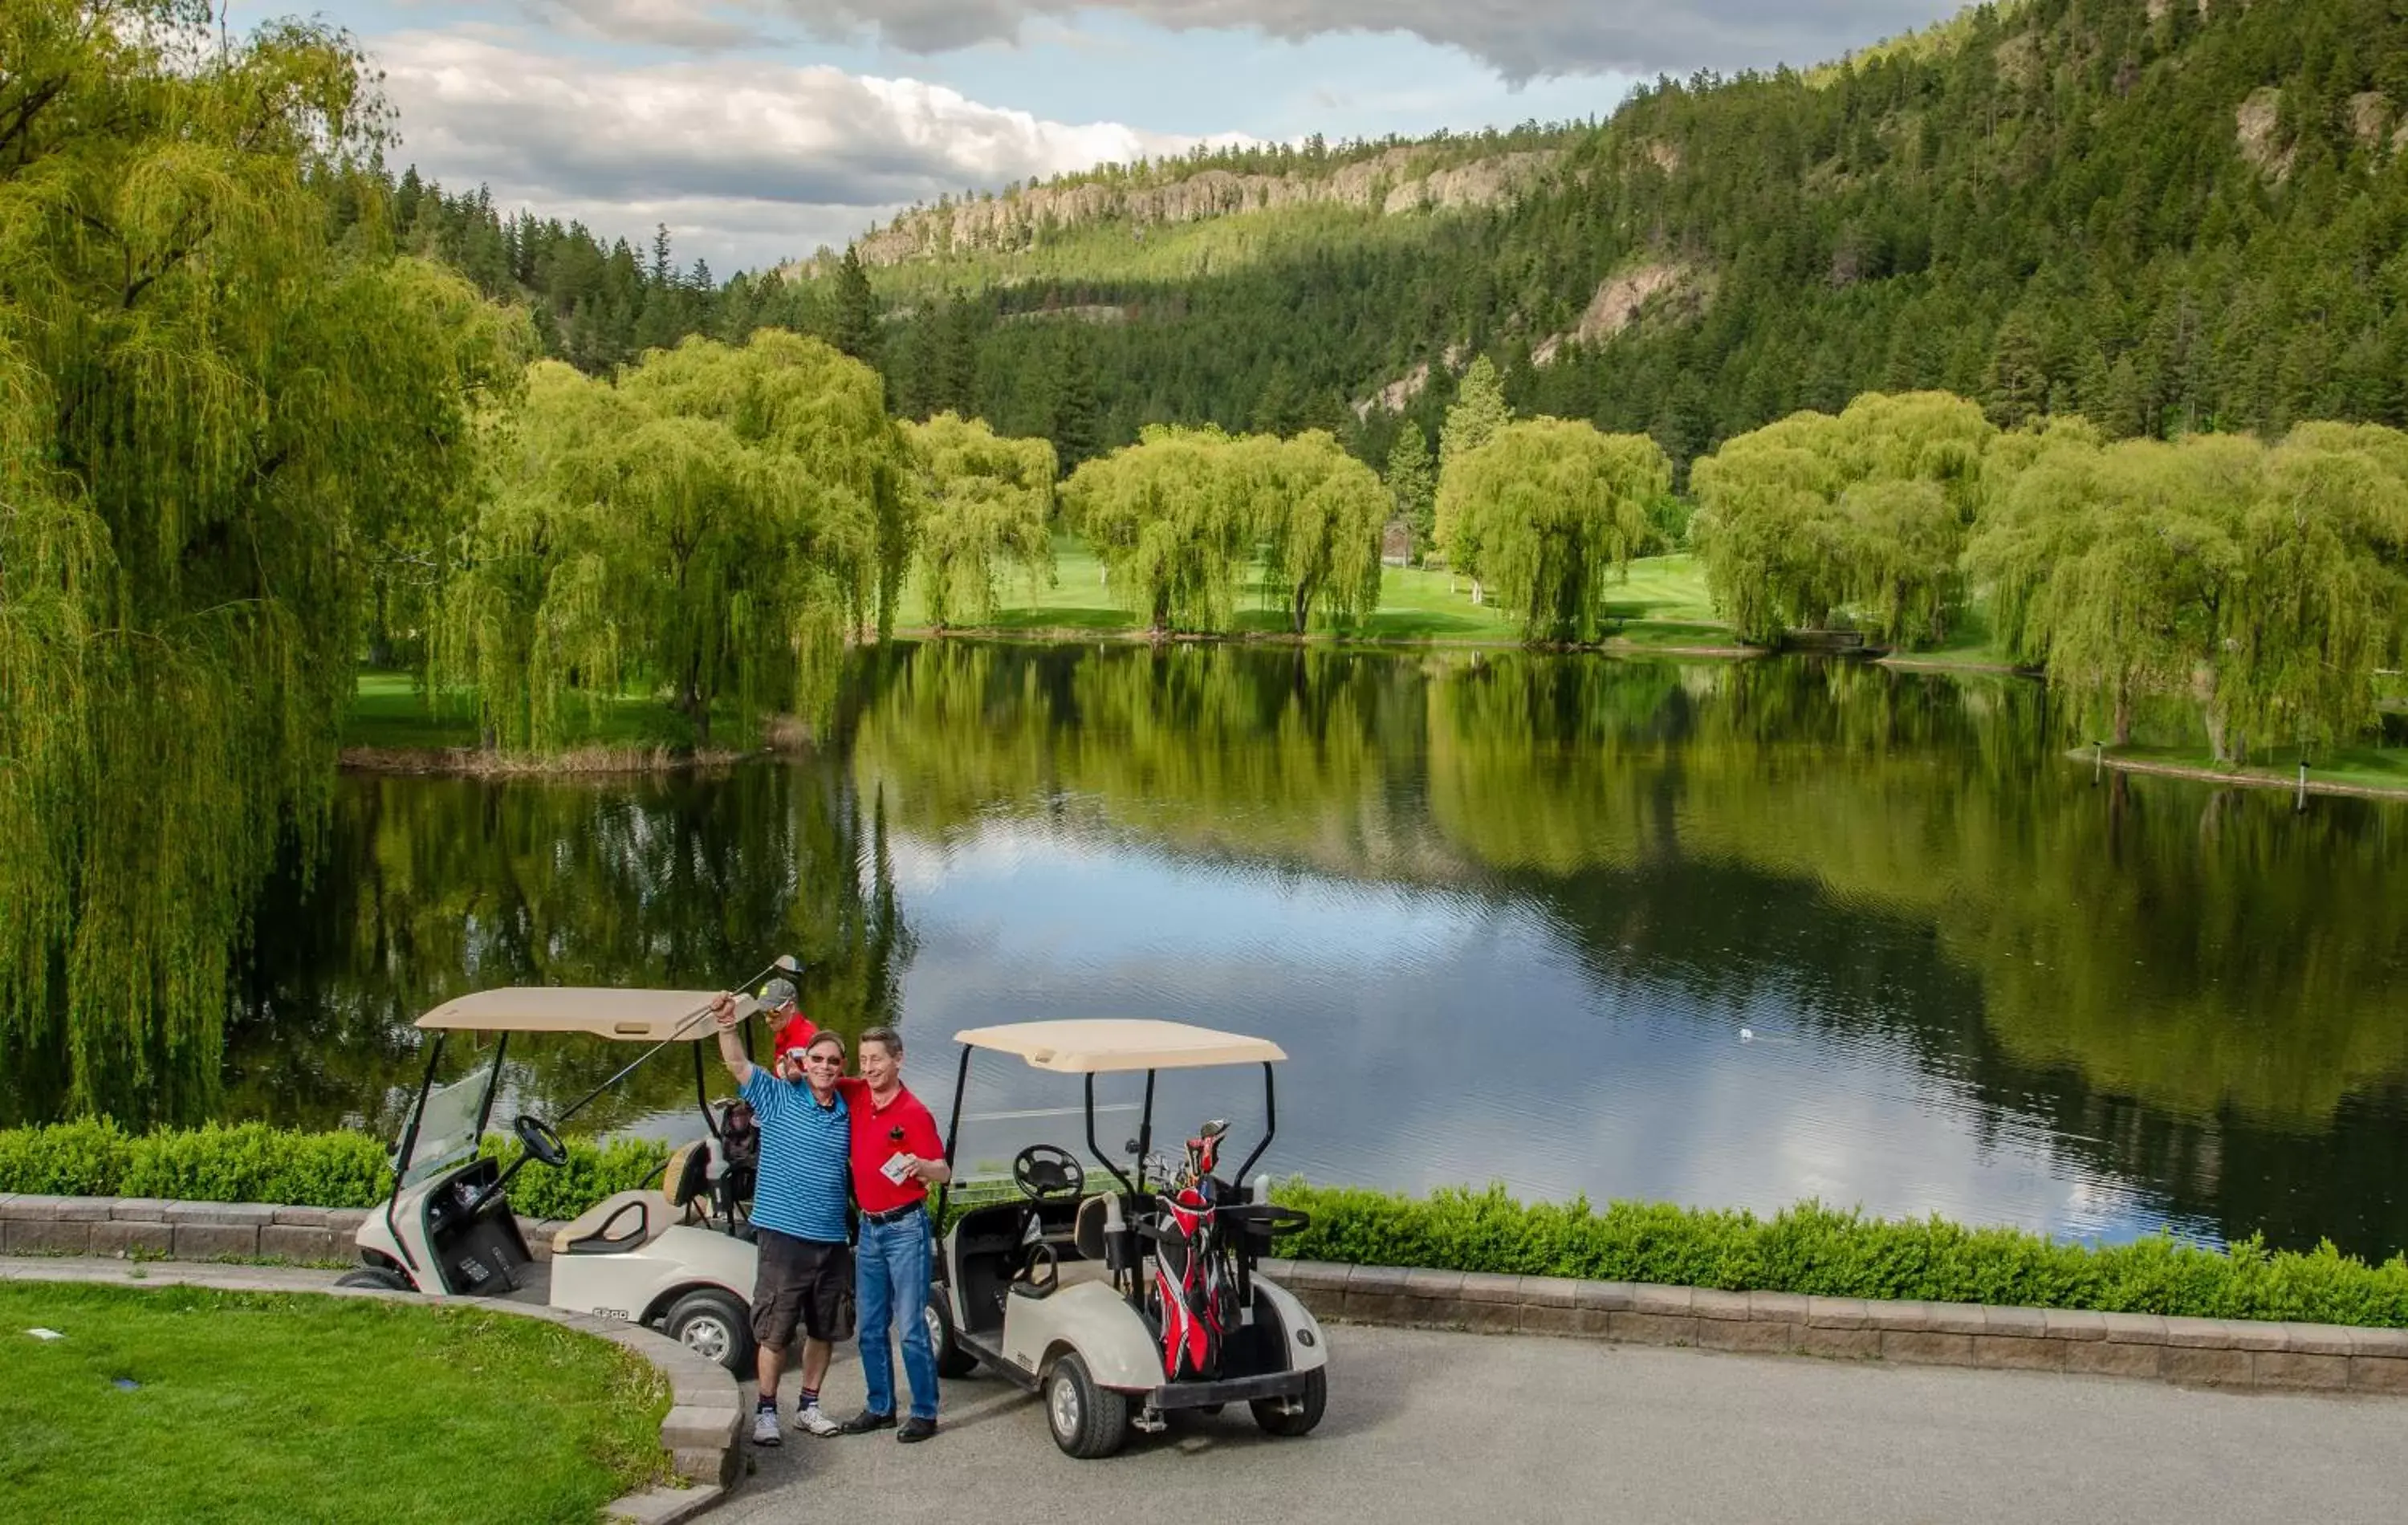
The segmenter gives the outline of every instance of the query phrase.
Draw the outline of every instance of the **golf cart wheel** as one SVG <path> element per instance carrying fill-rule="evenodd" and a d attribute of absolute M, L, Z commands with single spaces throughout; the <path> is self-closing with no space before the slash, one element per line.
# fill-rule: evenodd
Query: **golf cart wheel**
<path fill-rule="evenodd" d="M 1326 1402 L 1326 1369 L 1314 1369 L 1307 1374 L 1303 1391 L 1294 1402 L 1295 1407 L 1287 1407 L 1285 1401 L 1271 1399 L 1253 1400 L 1250 1406 L 1256 1423 L 1267 1433 L 1278 1436 L 1301 1436 L 1312 1431 L 1322 1418 Z"/>
<path fill-rule="evenodd" d="M 719 1288 L 705 1288 L 689 1293 L 671 1306 L 665 1318 L 666 1332 L 691 1351 L 722 1365 L 740 1377 L 752 1369 L 754 1350 L 748 1307 L 733 1294 Z"/>
<path fill-rule="evenodd" d="M 361 1266 L 340 1274 L 335 1285 L 339 1288 L 354 1288 L 395 1291 L 410 1291 L 414 1289 L 409 1282 L 398 1273 L 383 1266 Z"/>
<path fill-rule="evenodd" d="M 1123 1447 L 1128 1430 L 1127 1398 L 1096 1384 L 1081 1356 L 1066 1353 L 1048 1374 L 1042 1390 L 1049 1428 L 1058 1447 L 1067 1455 L 1082 1460 L 1108 1457 Z"/>
<path fill-rule="evenodd" d="M 965 1378 L 974 1374 L 979 1363 L 977 1358 L 956 1345 L 946 1293 L 941 1288 L 932 1291 L 924 1314 L 939 1376 L 948 1379 Z"/>

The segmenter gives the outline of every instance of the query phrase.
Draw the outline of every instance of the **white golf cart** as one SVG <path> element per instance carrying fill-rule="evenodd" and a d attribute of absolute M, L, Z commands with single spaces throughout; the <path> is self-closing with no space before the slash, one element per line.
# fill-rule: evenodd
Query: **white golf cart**
<path fill-rule="evenodd" d="M 1326 1343 L 1315 1319 L 1294 1296 L 1254 1270 L 1275 1234 L 1303 1226 L 1305 1214 L 1268 1202 L 1264 1181 L 1247 1197 L 1212 1173 L 1224 1125 L 1208 1123 L 1189 1144 L 1184 1169 L 1153 1157 L 1153 1111 L 1157 1071 L 1260 1063 L 1264 1075 L 1265 1136 L 1235 1174 L 1242 1181 L 1276 1130 L 1271 1065 L 1286 1056 L 1268 1041 L 1159 1020 L 1060 1020 L 966 1029 L 946 1148 L 951 1165 L 960 1144 L 970 1056 L 980 1049 L 1019 1057 L 1036 1070 L 1083 1076 L 1086 1146 L 1118 1186 L 1088 1196 L 1085 1170 L 1072 1150 L 1046 1143 L 1023 1147 L 1011 1164 L 1019 1199 L 966 1207 L 944 1233 L 929 1314 L 943 1374 L 962 1376 L 980 1365 L 1042 1397 L 1056 1446 L 1077 1458 L 1105 1457 L 1122 1447 L 1130 1427 L 1158 1432 L 1172 1411 L 1209 1412 L 1243 1400 L 1263 1431 L 1299 1436 L 1319 1423 L 1326 1398 Z M 1147 1077 L 1138 1135 L 1122 1154 L 1132 1161 L 1126 1172 L 1096 1142 L 1096 1075 L 1140 1072 Z"/>
<path fill-rule="evenodd" d="M 703 1037 L 713 1037 L 710 992 L 519 986 L 453 999 L 421 1017 L 416 1026 L 432 1035 L 423 1081 L 395 1153 L 395 1189 L 356 1233 L 363 1262 L 342 1283 L 412 1290 L 438 1298 L 505 1297 L 659 1327 L 690 1348 L 743 1374 L 752 1364 L 748 1308 L 757 1257 L 748 1219 L 752 1164 L 743 1114 L 730 1101 L 710 1101 Z M 555 1231 L 548 1267 L 533 1256 L 507 1198 L 508 1184 L 528 1158 L 557 1169 L 567 1158 L 555 1127 L 524 1114 L 510 1124 L 525 1152 L 505 1169 L 478 1152 L 497 1096 L 510 1038 L 520 1034 L 576 1034 L 653 1046 L 560 1115 L 565 1120 L 663 1048 L 683 1041 L 693 1049 L 697 1100 L 709 1136 L 670 1151 L 658 1186 L 619 1192 Z M 448 1086 L 435 1085 L 447 1038 L 461 1031 L 500 1034 L 488 1058 Z M 745 996 L 738 1007 L 749 1019 L 761 1007 Z M 791 960 L 781 959 L 772 971 L 795 973 Z"/>

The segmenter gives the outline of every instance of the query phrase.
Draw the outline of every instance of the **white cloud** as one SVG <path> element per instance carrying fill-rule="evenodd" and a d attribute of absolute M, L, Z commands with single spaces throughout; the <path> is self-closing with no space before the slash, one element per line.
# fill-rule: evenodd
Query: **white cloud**
<path fill-rule="evenodd" d="M 520 0 L 521 7 L 535 20 L 573 35 L 702 51 L 715 51 L 765 42 L 766 35 L 748 16 L 760 8 L 752 4 L 713 6 L 694 4 L 689 0 Z"/>
<path fill-rule="evenodd" d="M 504 207 L 531 206 L 545 215 L 582 216 L 598 234 L 635 236 L 666 220 L 684 258 L 700 252 L 724 274 L 844 240 L 911 201 L 1129 158 L 1184 151 L 1196 139 L 1107 122 L 1070 124 L 981 104 L 939 84 L 852 75 L 838 69 L 717 58 L 621 66 L 522 50 L 481 37 L 418 32 L 382 39 L 375 48 L 405 136 L 400 156 L 454 190 L 485 182 Z"/>
<path fill-rule="evenodd" d="M 1388 33 L 1412 36 L 1485 62 L 1510 79 L 1612 72 L 1645 75 L 1819 63 L 1881 37 L 1925 25 L 1957 9 L 1958 0 L 725 0 L 711 6 L 677 6 L 669 0 L 540 0 L 539 9 L 574 12 L 581 24 L 629 41 L 666 42 L 759 22 L 766 13 L 782 15 L 825 41 L 871 35 L 908 52 L 933 53 L 989 41 L 1019 39 L 1025 22 L 1088 11 L 1115 11 L 1168 30 L 1245 29 L 1293 41 L 1330 35 Z"/>

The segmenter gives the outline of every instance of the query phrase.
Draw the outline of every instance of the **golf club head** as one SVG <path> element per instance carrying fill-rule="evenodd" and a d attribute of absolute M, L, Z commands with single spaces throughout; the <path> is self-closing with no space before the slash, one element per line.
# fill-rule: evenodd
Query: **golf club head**
<path fill-rule="evenodd" d="M 773 961 L 772 970 L 775 975 L 793 981 L 799 980 L 805 968 L 798 957 L 790 953 L 781 955 Z"/>

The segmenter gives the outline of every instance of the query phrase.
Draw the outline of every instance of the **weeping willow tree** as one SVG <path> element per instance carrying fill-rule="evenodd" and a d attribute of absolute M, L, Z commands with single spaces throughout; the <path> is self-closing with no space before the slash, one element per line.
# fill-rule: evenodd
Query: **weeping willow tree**
<path fill-rule="evenodd" d="M 722 710 L 747 731 L 765 709 L 819 710 L 831 696 L 843 636 L 869 603 L 889 580 L 882 559 L 906 499 L 896 432 L 884 414 L 877 378 L 819 341 L 766 330 L 741 350 L 697 338 L 651 356 L 615 386 L 551 362 L 531 367 L 523 409 L 497 430 L 495 480 L 447 595 L 438 677 L 476 685 L 487 735 L 500 745 L 553 748 L 568 739 L 572 720 L 633 685 L 665 697 L 707 744 Z"/>
<path fill-rule="evenodd" d="M 1383 534 L 1394 504 L 1388 489 L 1370 468 L 1348 454 L 1327 432 L 1313 430 L 1285 440 L 1259 437 L 1244 441 L 1230 465 L 1250 479 L 1267 597 L 1277 597 L 1293 633 L 1305 633 L 1315 611 L 1349 623 L 1376 611 L 1381 588 Z"/>
<path fill-rule="evenodd" d="M 1691 530 L 1713 597 L 1744 640 L 1771 643 L 1791 628 L 1823 626 L 1844 610 L 1876 640 L 1914 647 L 1942 642 L 1961 612 L 1966 594 L 1960 566 L 1965 539 L 1981 502 L 1984 456 L 1996 432 L 1974 403 L 1942 393 L 1863 395 L 1837 416 L 1805 411 L 1728 441 L 1713 456 L 1695 463 L 1690 482 L 1700 506 Z"/>
<path fill-rule="evenodd" d="M 1186 428 L 1149 425 L 1138 443 L 1081 465 L 1063 488 L 1066 510 L 1103 564 L 1113 593 L 1159 636 L 1177 626 L 1192 629 L 1224 629 L 1228 623 L 1237 582 L 1255 540 L 1251 488 L 1235 465 L 1236 441 L 1216 427 Z"/>
<path fill-rule="evenodd" d="M 1660 447 L 1644 436 L 1606 435 L 1586 423 L 1542 418 L 1504 424 L 1484 444 L 1451 461 L 1441 473 L 1438 507 L 1450 565 L 1477 570 L 1497 601 L 1520 613 L 1526 640 L 1584 640 L 1598 627 L 1603 594 L 1649 536 L 1649 506 L 1670 490 L 1672 467 Z"/>
<path fill-rule="evenodd" d="M 2014 466 L 1967 548 L 1967 568 L 1989 587 L 1996 640 L 2018 663 L 2046 669 L 2050 684 L 2076 699 L 2076 712 L 2105 723 L 2117 745 L 2130 741 L 2138 704 L 2146 695 L 2182 689 L 2214 644 L 2216 592 L 2237 572 L 2239 550 L 2229 532 L 2255 468 L 2258 446 L 2243 438 L 2204 439 L 2184 446 L 2138 441 L 2109 450 L 2087 425 L 2055 424 L 2042 435 L 2025 433 L 2001 439 L 2000 457 Z"/>
<path fill-rule="evenodd" d="M 2254 744 L 2323 748 L 2356 732 L 2374 717 L 2374 675 L 2408 644 L 2408 437 L 2377 426 L 2304 424 L 2273 448 L 2244 436 L 2198 436 L 2172 444 L 2140 440 L 2104 446 L 2089 429 L 2059 427 L 2015 448 L 2016 468 L 1968 548 L 1968 566 L 1993 585 L 1999 637 L 2019 660 L 2040 666 L 2121 744 L 2130 741 L 2136 706 L 2151 694 L 2185 695 L 2197 704 L 2214 757 L 2242 763 Z"/>
<path fill-rule="evenodd" d="M 392 253 L 371 181 L 352 165 L 378 137 L 381 110 L 358 56 L 332 33 L 287 23 L 222 42 L 204 4 L 14 0 L 0 12 L 0 1048 L 13 1067 L 54 1077 L 54 1111 L 105 1109 L 130 1122 L 197 1112 L 214 1086 L 234 959 L 254 895 L 285 836 L 314 840 L 324 819 L 365 598 L 364 556 L 378 542 L 441 517 L 471 473 L 473 397 L 508 376 L 504 322 L 457 280 Z M 333 186 L 356 198 L 365 217 L 337 243 L 326 193 Z"/>
<path fill-rule="evenodd" d="M 514 750 L 556 746 L 621 688 L 625 677 L 623 628 L 609 599 L 609 568 L 592 503 L 580 497 L 576 473 L 586 455 L 611 447 L 641 424 L 641 413 L 613 388 L 594 384 L 564 363 L 540 362 L 529 367 L 521 407 L 487 421 L 489 485 L 463 539 L 460 564 L 445 584 L 429 656 L 437 682 L 473 689 L 486 747 Z"/>
<path fill-rule="evenodd" d="M 1054 569 L 1050 527 L 1057 469 L 1053 445 L 1045 439 L 1000 438 L 983 422 L 943 411 L 924 424 L 903 423 L 910 482 L 921 503 L 915 568 L 929 623 L 940 631 L 960 617 L 978 624 L 994 615 L 1000 578 L 1012 568 L 1050 583 Z"/>
<path fill-rule="evenodd" d="M 2212 673 L 2209 716 L 2218 755 L 2237 755 L 2254 741 L 2319 751 L 2358 732 L 2376 718 L 2375 671 L 2398 665 L 2408 647 L 2408 436 L 2383 426 L 2309 423 L 2296 428 L 2266 455 L 2261 491 L 2249 505 L 2237 536 L 2246 573 L 2223 608 L 2225 632 Z"/>
<path fill-rule="evenodd" d="M 651 353 L 621 384 L 658 412 L 705 419 L 724 424 L 742 446 L 790 461 L 811 486 L 796 554 L 836 579 L 854 626 L 889 635 L 914 547 L 916 506 L 906 487 L 902 437 L 885 410 L 882 380 L 871 367 L 822 341 L 779 330 L 761 330 L 740 349 L 691 338 L 670 352 Z"/>

